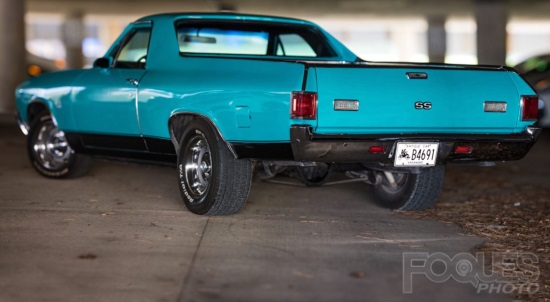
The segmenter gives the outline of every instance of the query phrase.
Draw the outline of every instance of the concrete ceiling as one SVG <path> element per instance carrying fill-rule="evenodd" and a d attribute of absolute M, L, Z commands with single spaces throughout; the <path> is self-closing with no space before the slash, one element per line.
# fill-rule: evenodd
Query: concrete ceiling
<path fill-rule="evenodd" d="M 498 0 L 300 0 L 202 0 L 147 0 L 26 0 L 27 10 L 31 12 L 66 13 L 83 12 L 87 14 L 100 14 L 119 15 L 123 14 L 140 15 L 173 11 L 206 11 L 233 10 L 238 12 L 303 17 L 364 16 L 415 16 L 438 15 L 473 15 L 476 1 L 500 1 Z M 523 18 L 550 19 L 550 0 L 502 0 L 508 2 L 510 17 Z"/>

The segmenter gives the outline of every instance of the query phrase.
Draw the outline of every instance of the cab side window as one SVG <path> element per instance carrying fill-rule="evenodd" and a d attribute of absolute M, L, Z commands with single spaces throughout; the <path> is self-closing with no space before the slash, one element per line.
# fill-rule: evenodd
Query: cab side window
<path fill-rule="evenodd" d="M 293 33 L 286 34 L 282 34 L 278 35 L 277 51 L 276 54 L 278 56 L 287 56 L 310 57 L 316 57 L 317 55 L 316 53 L 303 37 L 297 34 Z"/>
<path fill-rule="evenodd" d="M 117 54 L 115 59 L 114 66 L 116 68 L 144 69 L 146 65 L 149 43 L 151 32 L 151 28 L 138 28 L 128 34 L 128 38 L 127 38 Z"/>

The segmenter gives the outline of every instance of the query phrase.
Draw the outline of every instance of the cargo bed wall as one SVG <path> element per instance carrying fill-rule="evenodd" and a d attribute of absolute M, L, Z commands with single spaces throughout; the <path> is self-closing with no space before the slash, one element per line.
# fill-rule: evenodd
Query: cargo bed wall
<path fill-rule="evenodd" d="M 518 127 L 520 97 L 513 81 L 506 70 L 473 70 L 453 68 L 428 69 L 392 67 L 336 67 L 316 66 L 318 89 L 318 127 L 314 132 L 329 134 L 352 134 L 369 133 L 373 134 L 418 133 L 463 133 L 492 134 L 518 132 L 522 131 L 524 127 Z M 359 100 L 359 111 L 335 111 L 334 100 Z M 485 101 L 507 102 L 507 112 L 484 112 Z M 427 79 L 409 79 L 406 73 L 424 73 Z M 414 107 L 416 102 L 431 103 L 431 109 L 419 109 Z"/>

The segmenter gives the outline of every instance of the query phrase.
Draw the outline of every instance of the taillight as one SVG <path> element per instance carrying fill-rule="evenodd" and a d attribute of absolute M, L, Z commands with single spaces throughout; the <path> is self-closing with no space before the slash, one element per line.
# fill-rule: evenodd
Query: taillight
<path fill-rule="evenodd" d="M 473 149 L 473 147 L 472 146 L 460 145 L 458 146 L 456 146 L 454 153 L 463 154 L 468 154 L 472 153 Z"/>
<path fill-rule="evenodd" d="M 538 117 L 538 97 L 536 96 L 522 96 L 521 102 L 522 114 L 522 119 L 523 121 L 527 121 L 536 120 Z"/>
<path fill-rule="evenodd" d="M 291 118 L 310 119 L 315 119 L 317 111 L 317 93 L 313 92 L 306 92 L 301 91 L 297 92 L 292 92 L 291 97 Z"/>
<path fill-rule="evenodd" d="M 387 150 L 386 149 L 384 146 L 370 146 L 369 148 L 369 152 L 375 154 L 383 153 Z"/>

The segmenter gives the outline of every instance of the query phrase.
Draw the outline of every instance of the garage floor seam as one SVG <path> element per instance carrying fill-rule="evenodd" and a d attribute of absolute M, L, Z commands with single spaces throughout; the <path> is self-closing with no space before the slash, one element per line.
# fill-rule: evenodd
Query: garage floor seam
<path fill-rule="evenodd" d="M 188 271 L 184 279 L 180 293 L 177 300 L 179 302 L 183 301 L 184 294 L 188 283 L 192 272 L 194 268 L 195 262 L 204 237 L 205 237 L 206 230 L 210 220 L 208 217 L 204 227 L 200 238 L 195 251 L 192 258 Z"/>

